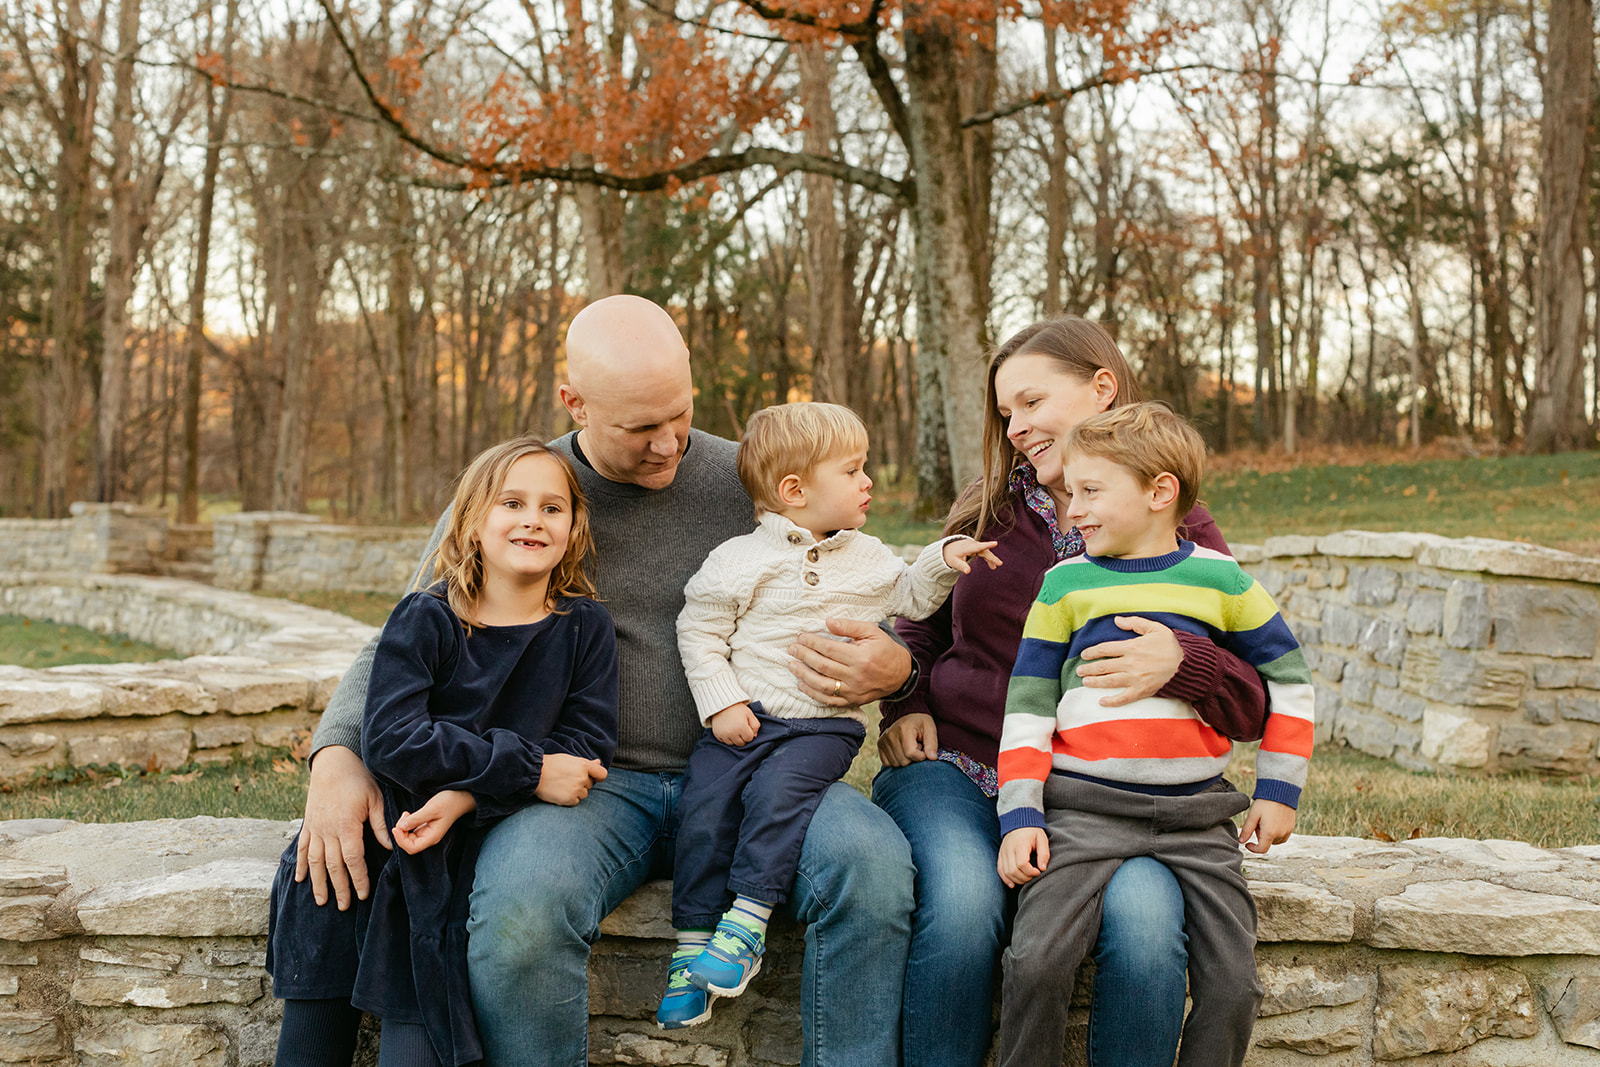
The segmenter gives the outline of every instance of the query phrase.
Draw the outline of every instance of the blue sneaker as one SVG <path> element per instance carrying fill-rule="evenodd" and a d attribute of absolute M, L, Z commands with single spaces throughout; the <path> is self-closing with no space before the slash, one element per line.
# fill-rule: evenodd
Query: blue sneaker
<path fill-rule="evenodd" d="M 689 965 L 687 977 L 696 987 L 716 995 L 732 997 L 742 994 L 750 981 L 760 971 L 765 938 L 725 918 L 718 925 L 709 944 Z"/>
<path fill-rule="evenodd" d="M 656 1020 L 658 1027 L 667 1030 L 695 1026 L 709 1019 L 715 996 L 692 983 L 688 975 L 689 959 L 680 962 L 675 960 L 670 970 L 667 987 L 657 1011 Z"/>

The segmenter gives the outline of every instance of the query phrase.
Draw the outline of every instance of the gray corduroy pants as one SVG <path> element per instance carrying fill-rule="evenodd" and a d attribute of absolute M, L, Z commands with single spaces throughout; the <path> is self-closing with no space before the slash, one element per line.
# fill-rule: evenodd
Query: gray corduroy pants
<path fill-rule="evenodd" d="M 1256 911 L 1244 879 L 1233 817 L 1249 807 L 1249 799 L 1224 782 L 1193 796 L 1151 796 L 1052 773 L 1044 790 L 1050 857 L 1046 870 L 1021 890 L 1010 946 L 1005 953 L 998 1067 L 1059 1067 L 1075 973 L 1099 933 L 1103 889 L 1124 859 L 1149 855 L 1171 868 L 1184 894 L 1191 1011 L 1183 1029 L 1178 1067 L 1218 1067 L 1243 1064 L 1262 994 L 1254 958 Z"/>

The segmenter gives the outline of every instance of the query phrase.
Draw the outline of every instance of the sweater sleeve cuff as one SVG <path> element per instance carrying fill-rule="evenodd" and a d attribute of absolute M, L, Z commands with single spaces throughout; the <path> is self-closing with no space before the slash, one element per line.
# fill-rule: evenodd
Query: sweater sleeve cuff
<path fill-rule="evenodd" d="M 1215 692 L 1219 667 L 1219 659 L 1217 647 L 1206 637 L 1181 631 L 1174 631 L 1183 657 L 1176 673 L 1157 691 L 1156 696 L 1181 700 L 1194 705 Z"/>
<path fill-rule="evenodd" d="M 694 682 L 691 687 L 701 725 L 706 726 L 713 715 L 727 708 L 740 703 L 749 703 L 750 697 L 738 683 L 729 669 L 712 677 Z"/>
<path fill-rule="evenodd" d="M 1003 836 L 1017 829 L 1034 827 L 1042 829 L 1047 829 L 1044 813 L 1037 809 L 1023 807 L 1010 810 L 999 817 L 1000 826 Z"/>
<path fill-rule="evenodd" d="M 1258 779 L 1254 793 L 1254 799 L 1273 801 L 1297 809 L 1301 792 L 1301 788 L 1280 780 L 1268 779 Z"/>

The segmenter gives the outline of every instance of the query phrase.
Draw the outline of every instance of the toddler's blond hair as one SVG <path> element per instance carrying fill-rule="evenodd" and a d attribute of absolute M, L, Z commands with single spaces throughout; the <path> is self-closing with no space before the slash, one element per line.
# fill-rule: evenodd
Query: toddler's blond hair
<path fill-rule="evenodd" d="M 798 402 L 763 408 L 748 420 L 737 454 L 737 471 L 742 484 L 754 503 L 757 518 L 768 512 L 782 512 L 778 489 L 784 478 L 792 474 L 803 479 L 819 464 L 834 456 L 865 452 L 869 440 L 866 428 L 860 417 L 849 408 L 832 403 Z"/>

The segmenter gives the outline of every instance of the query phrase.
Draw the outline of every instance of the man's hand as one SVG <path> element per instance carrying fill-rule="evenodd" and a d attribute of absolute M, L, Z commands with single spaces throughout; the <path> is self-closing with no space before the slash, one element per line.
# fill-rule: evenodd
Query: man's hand
<path fill-rule="evenodd" d="M 1002 880 L 1009 888 L 1017 888 L 1042 874 L 1047 867 L 1049 859 L 1048 835 L 1044 829 L 1037 827 L 1024 827 L 1012 831 L 1003 837 L 998 856 L 997 869 Z"/>
<path fill-rule="evenodd" d="M 1278 802 L 1256 798 L 1247 812 L 1245 822 L 1239 833 L 1239 840 L 1250 851 L 1260 854 L 1266 854 L 1271 846 L 1286 841 L 1291 835 L 1297 819 L 1297 810 Z"/>
<path fill-rule="evenodd" d="M 935 759 L 938 751 L 936 722 L 931 716 L 923 713 L 911 713 L 880 729 L 878 748 L 880 759 L 886 766 L 903 767 L 912 762 Z"/>
<path fill-rule="evenodd" d="M 366 900 L 370 887 L 364 854 L 363 827 L 369 823 L 379 842 L 387 848 L 393 848 L 384 816 L 382 796 L 375 781 L 355 752 L 342 746 L 330 745 L 320 750 L 312 760 L 305 815 L 298 838 L 295 881 L 303 881 L 309 872 L 315 901 L 320 905 L 328 903 L 330 882 L 339 911 L 350 907 L 353 887 L 355 898 Z"/>
<path fill-rule="evenodd" d="M 1118 627 L 1137 633 L 1138 637 L 1117 641 L 1103 642 L 1085 649 L 1077 672 L 1087 688 L 1121 688 L 1123 692 L 1102 697 L 1099 704 L 1106 707 L 1119 707 L 1154 695 L 1174 677 L 1183 659 L 1182 649 L 1170 628 L 1158 622 L 1137 616 L 1117 616 L 1114 621 Z"/>
<path fill-rule="evenodd" d="M 844 619 L 830 619 L 825 623 L 829 632 L 851 640 L 839 641 L 817 633 L 801 633 L 787 651 L 792 658 L 788 665 L 804 694 L 822 704 L 831 707 L 856 707 L 894 693 L 910 675 L 912 664 L 910 652 L 875 624 Z"/>
<path fill-rule="evenodd" d="M 964 574 L 970 573 L 971 567 L 969 560 L 974 557 L 983 559 L 991 570 L 1001 567 L 1002 561 L 990 550 L 998 545 L 997 541 L 980 542 L 970 537 L 962 537 L 945 542 L 942 552 L 943 558 L 947 566 Z"/>
<path fill-rule="evenodd" d="M 599 760 L 589 759 L 558 752 L 550 752 L 543 755 L 541 775 L 535 791 L 538 798 L 548 803 L 563 806 L 574 806 L 588 795 L 590 787 L 608 777 L 608 771 Z"/>
<path fill-rule="evenodd" d="M 394 841 L 403 852 L 414 855 L 438 843 L 459 818 L 477 809 L 477 802 L 470 792 L 458 790 L 446 790 L 435 794 L 416 813 L 406 812 L 398 818 L 394 827 Z"/>
<path fill-rule="evenodd" d="M 735 747 L 741 747 L 756 738 L 760 728 L 759 721 L 748 703 L 743 702 L 729 706 L 712 715 L 709 721 L 709 725 L 715 737 L 725 744 Z"/>

